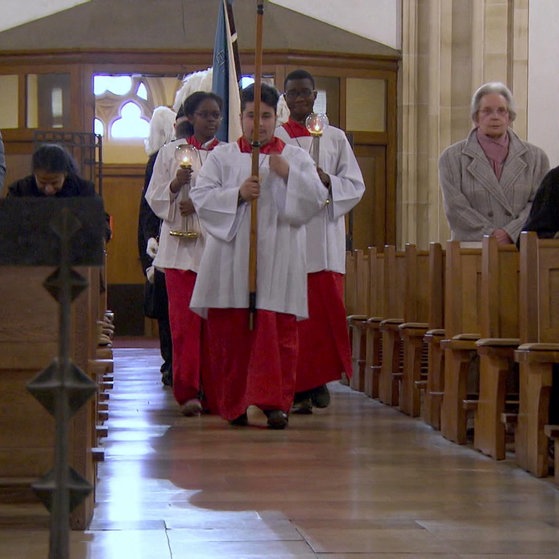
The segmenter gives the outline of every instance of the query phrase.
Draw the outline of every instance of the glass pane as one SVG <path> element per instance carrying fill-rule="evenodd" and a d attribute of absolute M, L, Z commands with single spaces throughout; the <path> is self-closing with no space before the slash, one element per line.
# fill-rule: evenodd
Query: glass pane
<path fill-rule="evenodd" d="M 0 104 L 0 129 L 18 128 L 19 97 L 21 97 L 18 93 L 18 75 L 0 75 L 0 98 L 2 101 Z"/>
<path fill-rule="evenodd" d="M 384 132 L 386 128 L 385 124 L 386 86 L 385 80 L 374 79 L 347 78 L 346 112 L 347 117 L 346 124 L 347 129 L 353 131 Z"/>
<path fill-rule="evenodd" d="M 247 87 L 253 83 L 254 83 L 254 78 L 251 74 L 251 76 L 246 75 L 241 77 L 241 88 L 243 88 Z"/>
<path fill-rule="evenodd" d="M 94 118 L 94 130 L 95 134 L 97 134 L 103 137 L 104 135 L 104 125 L 102 121 L 100 119 L 96 118 L 95 120 Z"/>
<path fill-rule="evenodd" d="M 107 91 L 119 96 L 125 95 L 130 92 L 132 85 L 132 76 L 114 76 L 94 75 L 94 94 L 97 96 L 101 96 Z"/>
<path fill-rule="evenodd" d="M 338 127 L 340 124 L 339 108 L 340 90 L 340 85 L 339 78 L 329 77 L 314 76 L 315 82 L 315 87 L 317 91 L 317 98 L 314 105 L 314 111 L 319 112 L 326 113 L 331 124 Z"/>
<path fill-rule="evenodd" d="M 56 128 L 69 128 L 71 120 L 70 111 L 70 74 L 31 74 L 27 76 L 27 127 L 47 129 Z"/>
<path fill-rule="evenodd" d="M 135 102 L 127 102 L 121 109 L 121 117 L 113 122 L 111 129 L 111 138 L 146 138 L 149 133 L 149 125 L 148 121 L 141 118 L 141 109 Z"/>
<path fill-rule="evenodd" d="M 139 85 L 137 92 L 138 97 L 139 97 L 142 99 L 147 100 L 148 99 L 148 95 L 146 87 L 143 83 Z"/>

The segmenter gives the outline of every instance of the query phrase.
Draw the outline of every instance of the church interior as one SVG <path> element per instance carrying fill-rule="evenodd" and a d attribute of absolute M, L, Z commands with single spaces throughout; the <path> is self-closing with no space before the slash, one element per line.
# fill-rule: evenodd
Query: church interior
<path fill-rule="evenodd" d="M 0 125 L 6 160 L 6 178 L 0 193 L 0 288 L 3 300 L 0 321 L 0 556 L 12 559 L 212 558 L 437 559 L 557 558 L 559 551 L 559 427 L 548 418 L 559 360 L 559 241 L 522 232 L 517 244 L 499 245 L 493 236 L 472 244 L 452 240 L 438 177 L 438 158 L 446 147 L 465 137 L 471 129 L 470 98 L 479 85 L 491 80 L 508 84 L 516 102 L 515 134 L 543 147 L 553 168 L 559 160 L 555 135 L 559 130 L 534 88 L 533 68 L 542 68 L 533 25 L 536 0 L 359 1 L 343 20 L 356 26 L 332 23 L 345 1 L 326 0 L 304 9 L 290 0 L 264 1 L 261 81 L 281 90 L 289 73 L 302 67 L 315 77 L 318 103 L 332 125 L 346 132 L 363 177 L 366 193 L 346 218 L 344 298 L 352 370 L 329 384 L 331 404 L 306 415 L 291 414 L 287 430 L 267 430 L 266 416 L 257 408 L 248 408 L 249 428 L 235 427 L 213 414 L 182 416 L 170 386 L 162 384 L 157 320 L 144 316 L 145 279 L 138 253 L 138 217 L 147 160 L 145 139 L 155 107 L 176 107 L 179 92 L 191 77 L 206 74 L 212 65 L 217 12 L 223 0 L 56 0 L 50 12 L 20 13 L 10 0 L 10 16 L 0 28 Z M 94 185 L 110 218 L 112 238 L 106 243 L 93 235 L 79 257 L 55 248 L 73 233 L 48 230 L 48 215 L 27 213 L 16 225 L 6 188 L 27 173 L 35 147 L 45 140 L 65 144 Z M 258 1 L 233 0 L 241 77 L 252 80 L 259 63 L 255 47 Z M 73 401 L 63 418 L 54 382 L 57 369 L 72 375 Z M 548 114 L 549 133 L 533 127 L 542 112 Z M 69 468 L 63 475 L 54 465 L 63 451 Z M 359 21 L 371 28 L 368 36 L 354 32 Z M 386 40 L 381 28 L 392 25 L 394 40 Z"/>

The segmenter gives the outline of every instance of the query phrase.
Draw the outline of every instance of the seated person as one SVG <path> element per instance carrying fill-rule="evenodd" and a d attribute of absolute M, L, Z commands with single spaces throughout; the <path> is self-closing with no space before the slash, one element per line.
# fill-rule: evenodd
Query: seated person
<path fill-rule="evenodd" d="M 98 197 L 93 182 L 79 177 L 77 164 L 67 150 L 60 145 L 47 143 L 38 147 L 32 155 L 31 174 L 12 183 L 8 188 L 7 196 L 20 197 L 54 197 L 58 198 L 75 197 Z M 110 239 L 111 233 L 108 214 L 105 235 L 106 242 Z"/>
<path fill-rule="evenodd" d="M 523 231 L 535 231 L 540 238 L 554 238 L 559 230 L 559 166 L 550 170 L 544 177 L 535 195 L 529 215 L 523 227 Z"/>

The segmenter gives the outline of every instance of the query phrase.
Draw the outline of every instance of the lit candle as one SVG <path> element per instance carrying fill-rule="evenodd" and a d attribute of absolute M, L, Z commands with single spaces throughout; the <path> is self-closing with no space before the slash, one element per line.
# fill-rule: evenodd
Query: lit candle
<path fill-rule="evenodd" d="M 329 123 L 327 115 L 323 113 L 312 113 L 306 117 L 305 125 L 312 137 L 312 156 L 314 161 L 317 166 L 319 165 L 319 146 L 320 138 Z"/>

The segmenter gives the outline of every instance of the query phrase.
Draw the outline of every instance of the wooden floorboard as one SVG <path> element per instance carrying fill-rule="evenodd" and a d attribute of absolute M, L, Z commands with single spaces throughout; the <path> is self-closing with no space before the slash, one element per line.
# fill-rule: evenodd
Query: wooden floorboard
<path fill-rule="evenodd" d="M 99 464 L 95 514 L 88 532 L 71 532 L 71 559 L 198 559 L 285 558 L 364 559 L 463 559 L 500 558 L 555 559 L 559 554 L 559 491 L 550 479 L 537 479 L 516 467 L 512 455 L 497 463 L 467 446 L 457 446 L 423 423 L 337 383 L 331 383 L 332 405 L 309 416 L 291 416 L 286 431 L 267 430 L 265 417 L 256 408 L 249 411 L 252 427 L 235 428 L 216 416 L 182 417 L 169 389 L 161 386 L 159 369 L 161 362 L 156 340 L 115 339 L 114 385 L 109 400 L 108 437 L 102 441 L 106 460 Z M 46 559 L 48 548 L 48 515 L 40 505 L 13 504 L 0 506 L 0 559 Z"/>

